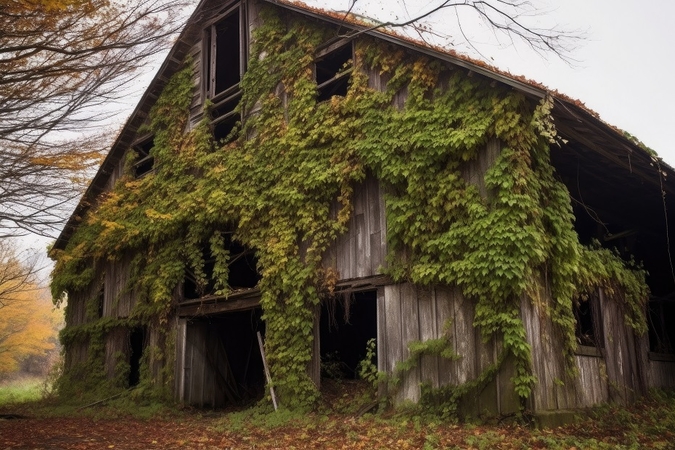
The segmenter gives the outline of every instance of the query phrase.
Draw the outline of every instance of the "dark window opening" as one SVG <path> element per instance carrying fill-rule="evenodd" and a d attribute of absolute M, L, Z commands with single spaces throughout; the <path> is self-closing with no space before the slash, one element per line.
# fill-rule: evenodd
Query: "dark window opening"
<path fill-rule="evenodd" d="M 150 172 L 154 169 L 154 157 L 151 153 L 151 151 L 154 146 L 154 137 L 150 137 L 133 146 L 134 151 L 136 152 L 138 156 L 137 160 L 134 164 L 134 175 L 137 179 Z"/>
<path fill-rule="evenodd" d="M 257 259 L 253 251 L 244 247 L 239 243 L 231 239 L 230 235 L 226 235 L 226 244 L 229 251 L 228 278 L 227 282 L 229 287 L 232 291 L 254 288 L 261 278 L 257 270 Z M 183 286 L 183 297 L 187 299 L 201 298 L 205 296 L 214 295 L 216 291 L 216 285 L 214 277 L 215 260 L 212 256 L 209 248 L 206 245 L 203 250 L 204 261 L 205 261 L 203 270 L 206 280 L 198 280 L 194 273 L 188 269 Z"/>
<path fill-rule="evenodd" d="M 221 118 L 217 121 L 213 121 L 213 135 L 216 142 L 222 145 L 233 141 L 236 137 L 232 132 L 236 130 L 237 125 L 240 121 L 240 116 L 233 113 Z"/>
<path fill-rule="evenodd" d="M 130 363 L 130 369 L 128 382 L 130 387 L 138 385 L 140 381 L 140 377 L 141 361 L 145 344 L 146 333 L 144 328 L 139 328 L 132 329 L 129 337 L 130 355 L 129 365 Z"/>
<path fill-rule="evenodd" d="M 206 97 L 212 99 L 232 92 L 237 88 L 245 69 L 245 36 L 243 32 L 242 19 L 239 8 L 237 7 L 220 20 L 206 29 L 204 33 L 204 61 L 203 74 Z"/>
<path fill-rule="evenodd" d="M 240 114 L 235 111 L 241 96 L 237 93 L 218 104 L 211 109 L 210 114 L 212 121 L 212 126 L 214 138 L 216 142 L 222 145 L 232 141 L 235 137 L 232 132 L 237 128 L 237 123 L 240 122 Z"/>
<path fill-rule="evenodd" d="M 317 102 L 328 100 L 333 96 L 346 96 L 349 84 L 349 75 L 352 70 L 353 53 L 351 44 L 340 47 L 317 60 L 315 64 L 315 71 L 316 81 L 318 88 L 318 93 Z"/>
<path fill-rule="evenodd" d="M 651 299 L 649 303 L 648 316 L 649 344 L 650 351 L 655 353 L 670 354 L 675 354 L 675 327 L 671 324 L 675 323 L 675 301 L 670 299 Z"/>
<path fill-rule="evenodd" d="M 575 333 L 578 345 L 591 347 L 602 348 L 602 342 L 601 325 L 599 306 L 599 299 L 596 293 L 585 298 L 577 299 L 574 302 L 574 313 L 576 321 Z"/>
<path fill-rule="evenodd" d="M 341 297 L 329 300 L 322 304 L 320 323 L 321 373 L 322 378 L 341 379 L 359 379 L 359 363 L 366 358 L 368 341 L 377 337 L 377 291 L 367 291 L 353 294 L 347 298 Z M 373 364 L 377 364 L 376 359 Z"/>
<path fill-rule="evenodd" d="M 263 312 L 259 309 L 233 312 L 188 322 L 186 349 L 186 374 L 184 390 L 186 403 L 198 406 L 218 408 L 236 405 L 245 405 L 262 399 L 265 393 L 265 380 L 263 364 L 257 337 L 257 331 L 264 337 L 264 323 L 261 318 Z"/>

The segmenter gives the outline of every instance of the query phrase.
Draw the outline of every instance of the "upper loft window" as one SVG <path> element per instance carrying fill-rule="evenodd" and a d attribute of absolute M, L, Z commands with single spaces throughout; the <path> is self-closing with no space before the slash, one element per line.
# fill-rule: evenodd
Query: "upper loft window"
<path fill-rule="evenodd" d="M 205 96 L 215 102 L 236 92 L 245 70 L 246 60 L 246 44 L 244 21 L 241 7 L 237 6 L 230 9 L 212 24 L 205 29 L 204 36 L 204 56 L 203 75 Z"/>
<path fill-rule="evenodd" d="M 353 70 L 353 47 L 351 43 L 339 46 L 340 47 L 329 46 L 317 54 L 315 65 L 315 72 L 318 94 L 317 99 L 319 102 L 329 100 L 333 96 L 344 96 L 347 94 L 349 79 L 349 75 Z"/>
<path fill-rule="evenodd" d="M 154 145 L 154 136 L 149 137 L 145 137 L 134 143 L 132 147 L 138 156 L 136 161 L 133 166 L 134 177 L 139 178 L 150 172 L 154 169 L 154 156 L 150 153 Z"/>

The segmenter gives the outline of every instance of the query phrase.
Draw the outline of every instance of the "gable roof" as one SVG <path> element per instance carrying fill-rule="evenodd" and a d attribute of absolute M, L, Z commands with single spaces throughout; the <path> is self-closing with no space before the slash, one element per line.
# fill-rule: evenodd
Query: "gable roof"
<path fill-rule="evenodd" d="M 582 103 L 525 77 L 514 75 L 449 49 L 437 47 L 399 35 L 389 29 L 375 27 L 352 16 L 310 7 L 302 3 L 288 0 L 260 0 L 305 16 L 349 28 L 353 33 L 344 39 L 353 39 L 358 35 L 365 34 L 451 64 L 496 81 L 512 88 L 537 101 L 548 96 L 553 97 L 554 105 L 552 113 L 559 136 L 568 141 L 565 151 L 583 158 L 586 163 L 591 165 L 591 176 L 614 177 L 619 184 L 628 173 L 642 184 L 647 184 L 675 196 L 675 186 L 668 183 L 668 176 L 675 180 L 675 171 L 620 130 L 601 120 L 597 114 Z M 193 43 L 198 40 L 202 31 L 202 21 L 209 11 L 222 8 L 222 1 L 212 0 L 201 0 L 152 81 L 116 139 L 109 152 L 53 246 L 54 249 L 64 249 L 73 233 L 94 199 L 104 191 L 115 169 L 136 138 L 138 129 L 146 120 L 150 110 L 171 76 L 180 69 Z M 621 169 L 616 173 L 611 173 L 613 169 Z"/>

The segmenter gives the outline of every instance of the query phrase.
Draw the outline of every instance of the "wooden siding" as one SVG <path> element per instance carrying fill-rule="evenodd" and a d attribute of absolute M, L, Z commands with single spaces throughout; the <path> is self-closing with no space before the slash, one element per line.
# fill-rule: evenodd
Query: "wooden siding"
<path fill-rule="evenodd" d="M 542 411 L 560 409 L 566 409 L 574 406 L 574 387 L 573 380 L 568 379 L 561 350 L 562 346 L 562 341 L 549 316 L 547 299 L 550 298 L 550 291 L 545 288 L 540 290 L 538 299 L 523 298 L 521 302 L 521 315 L 526 331 L 527 340 L 531 347 L 532 359 L 532 372 L 537 379 L 529 407 L 534 411 Z"/>
<path fill-rule="evenodd" d="M 650 359 L 648 362 L 648 371 L 649 387 L 653 388 L 668 389 L 675 389 L 675 361 L 665 361 Z"/>
<path fill-rule="evenodd" d="M 603 321 L 602 325 L 604 342 L 604 352 L 607 369 L 607 375 L 610 388 L 609 395 L 610 400 L 622 403 L 629 403 L 634 401 L 638 396 L 646 394 L 647 384 L 646 376 L 647 369 L 646 364 L 640 368 L 640 354 L 637 349 L 636 340 L 633 332 L 625 323 L 625 310 L 619 302 L 610 300 L 603 295 L 601 290 L 600 301 Z"/>
<path fill-rule="evenodd" d="M 186 348 L 187 324 L 187 320 L 182 318 L 177 318 L 175 324 L 176 335 L 175 342 L 175 354 L 174 377 L 174 399 L 179 402 L 185 402 L 186 369 L 186 357 L 187 353 Z"/>
<path fill-rule="evenodd" d="M 422 357 L 419 365 L 404 375 L 396 392 L 390 392 L 399 403 L 405 400 L 418 401 L 421 394 L 420 383 L 429 383 L 433 388 L 445 385 L 457 385 L 475 378 L 497 359 L 497 344 L 493 341 L 484 342 L 479 329 L 473 326 L 474 306 L 458 290 L 444 287 L 421 287 L 406 283 L 385 286 L 378 296 L 378 369 L 393 374 L 398 363 L 409 358 L 408 346 L 412 342 L 442 337 L 446 326 L 451 326 L 450 333 L 453 349 L 460 357 L 456 361 L 433 356 Z M 495 380 L 468 397 L 463 406 L 464 415 L 482 415 L 509 414 L 515 412 L 518 404 L 510 381 L 511 375 L 507 367 Z"/>
<path fill-rule="evenodd" d="M 323 267 L 330 267 L 337 271 L 339 280 L 362 278 L 377 275 L 385 265 L 387 247 L 386 242 L 386 225 L 384 199 L 379 183 L 373 176 L 368 178 L 354 187 L 353 202 L 354 207 L 346 233 L 338 238 L 324 256 Z M 335 215 L 338 207 L 337 201 L 333 208 Z"/>
<path fill-rule="evenodd" d="M 579 372 L 579 376 L 574 385 L 575 392 L 574 403 L 566 408 L 586 408 L 601 403 L 607 402 L 609 398 L 609 390 L 604 357 L 577 355 L 575 357 L 577 367 Z"/>
<path fill-rule="evenodd" d="M 136 298 L 129 285 L 130 279 L 130 265 L 131 259 L 128 255 L 119 260 L 107 262 L 104 269 L 105 275 L 104 281 L 103 316 L 106 317 L 121 318 L 128 317 L 134 306 Z"/>
<path fill-rule="evenodd" d="M 106 375 L 108 379 L 112 379 L 119 375 L 117 367 L 118 363 L 128 363 L 130 352 L 129 329 L 127 328 L 120 327 L 110 330 L 105 337 L 105 360 L 104 360 Z"/>

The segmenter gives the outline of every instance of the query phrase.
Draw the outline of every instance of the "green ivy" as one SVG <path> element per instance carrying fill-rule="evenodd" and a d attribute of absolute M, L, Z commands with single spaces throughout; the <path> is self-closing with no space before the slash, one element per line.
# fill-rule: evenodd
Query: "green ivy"
<path fill-rule="evenodd" d="M 191 61 L 173 77 L 150 113 L 155 171 L 135 180 L 129 172 L 90 210 L 62 253 L 58 251 L 52 286 L 54 298 L 84 289 L 95 279 L 91 261 L 119 260 L 123 255 L 134 255 L 131 286 L 138 299 L 131 320 L 168 328 L 174 291 L 189 269 L 202 287 L 212 281 L 221 295 L 228 295 L 228 253 L 225 234 L 255 252 L 261 277 L 259 285 L 266 329 L 267 352 L 275 387 L 283 403 L 290 408 L 314 403 L 318 394 L 305 369 L 312 358 L 313 310 L 330 290 L 331 277 L 321 266 L 322 255 L 346 228 L 352 211 L 353 186 L 372 172 L 381 182 L 387 195 L 388 272 L 397 282 L 455 285 L 476 304 L 475 323 L 486 339 L 495 336 L 503 343 L 498 362 L 465 386 L 449 388 L 451 400 L 495 375 L 505 358 L 514 356 L 516 394 L 528 398 L 534 378 L 530 369 L 531 351 L 520 315 L 521 298 L 535 296 L 544 274 L 551 280 L 552 300 L 544 310 L 561 330 L 567 359 L 573 365 L 574 339 L 573 299 L 600 286 L 627 305 L 627 323 L 640 333 L 644 331 L 643 303 L 648 295 L 643 271 L 606 250 L 581 246 L 575 233 L 569 193 L 556 178 L 549 157 L 551 142 L 558 141 L 550 116 L 550 99 L 534 106 L 525 96 L 489 80 L 366 37 L 356 40 L 356 57 L 347 95 L 318 103 L 311 58 L 318 46 L 330 37 L 330 30 L 267 6 L 262 9 L 263 25 L 255 30 L 248 70 L 241 83 L 242 99 L 237 109 L 245 119 L 235 128 L 227 144 L 214 142 L 206 119 L 186 133 L 193 90 Z M 500 141 L 500 156 L 484 176 L 486 195 L 463 177 L 462 172 L 492 141 Z M 454 357 L 445 338 L 414 344 L 413 359 L 429 353 Z M 91 337 L 106 331 L 105 318 L 90 324 L 72 328 L 62 334 L 66 344 L 77 333 Z M 384 93 L 368 87 L 367 71 L 376 70 L 388 81 Z M 213 280 L 209 280 L 203 266 L 206 257 L 216 258 Z M 407 93 L 404 108 L 393 106 L 401 92 Z"/>

